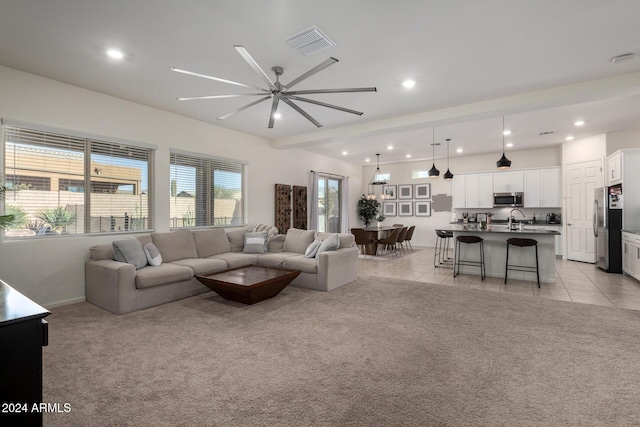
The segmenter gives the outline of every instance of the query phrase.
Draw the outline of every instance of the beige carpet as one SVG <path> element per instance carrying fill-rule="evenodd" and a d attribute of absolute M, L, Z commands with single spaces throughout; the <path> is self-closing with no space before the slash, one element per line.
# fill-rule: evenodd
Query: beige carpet
<path fill-rule="evenodd" d="M 489 425 L 493 426 L 626 425 L 640 422 L 640 312 L 405 281 L 362 277 L 358 281 L 326 294 L 290 286 L 277 297 L 252 306 L 227 301 L 210 293 L 118 317 L 85 302 L 54 309 L 50 321 L 50 345 L 44 349 L 44 401 L 71 404 L 71 413 L 45 414 L 45 426 L 250 426 Z"/>

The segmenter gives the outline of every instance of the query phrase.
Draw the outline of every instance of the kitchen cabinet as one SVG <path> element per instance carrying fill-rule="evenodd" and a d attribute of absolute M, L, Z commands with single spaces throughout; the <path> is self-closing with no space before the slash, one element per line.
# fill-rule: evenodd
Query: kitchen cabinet
<path fill-rule="evenodd" d="M 453 208 L 493 208 L 493 174 L 489 173 L 477 174 L 455 175 L 453 181 Z"/>
<path fill-rule="evenodd" d="M 547 169 L 537 169 L 524 171 L 524 207 L 545 207 L 554 208 L 562 206 L 561 187 L 561 173 L 559 168 L 551 168 Z"/>
<path fill-rule="evenodd" d="M 607 185 L 610 186 L 621 183 L 622 181 L 623 154 L 620 150 L 611 155 L 607 159 Z"/>
<path fill-rule="evenodd" d="M 635 233 L 622 232 L 622 266 L 623 272 L 639 280 L 640 280 L 640 235 L 634 234 Z"/>
<path fill-rule="evenodd" d="M 524 192 L 524 176 L 523 171 L 509 171 L 507 172 L 497 172 L 493 174 L 493 192 L 498 193 Z"/>

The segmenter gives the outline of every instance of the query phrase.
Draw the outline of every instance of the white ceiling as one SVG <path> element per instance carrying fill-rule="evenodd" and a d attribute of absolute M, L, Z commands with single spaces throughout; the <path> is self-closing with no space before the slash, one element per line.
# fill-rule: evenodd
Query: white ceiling
<path fill-rule="evenodd" d="M 321 0 L 181 0 L 55 0 L 5 0 L 0 3 L 0 65 L 10 67 L 269 139 L 276 148 L 297 147 L 360 164 L 380 151 L 382 163 L 390 162 L 430 158 L 433 127 L 437 143 L 451 137 L 451 152 L 462 146 L 465 155 L 501 151 L 503 114 L 515 150 L 562 143 L 568 134 L 578 138 L 640 127 L 640 1 L 630 0 L 457 0 Z M 172 66 L 262 87 L 264 83 L 232 46 L 242 44 L 270 77 L 273 65 L 286 69 L 281 79 L 284 84 L 332 56 L 341 61 L 295 86 L 297 90 L 376 86 L 378 92 L 313 95 L 309 98 L 365 112 L 362 117 L 309 104 L 299 105 L 325 126 L 319 129 L 283 103 L 274 129 L 267 129 L 270 102 L 265 102 L 222 121 L 215 119 L 257 98 L 250 97 L 180 102 L 177 97 L 246 93 L 254 90 L 172 72 Z M 285 42 L 286 38 L 313 25 L 320 28 L 338 45 L 306 57 Z M 103 54 L 109 46 L 124 50 L 125 60 L 116 63 Z M 611 64 L 610 57 L 632 52 L 636 58 Z M 407 77 L 416 80 L 416 87 L 409 91 L 400 85 Z M 446 144 L 436 148 L 436 157 L 446 157 Z M 587 123 L 578 129 L 572 123 L 579 118 Z"/>

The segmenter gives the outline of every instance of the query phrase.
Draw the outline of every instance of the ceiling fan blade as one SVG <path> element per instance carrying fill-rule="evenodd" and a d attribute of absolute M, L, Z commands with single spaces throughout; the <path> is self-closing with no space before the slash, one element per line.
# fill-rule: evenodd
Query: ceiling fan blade
<path fill-rule="evenodd" d="M 252 57 L 242 45 L 234 45 L 234 47 L 238 52 L 258 75 L 263 78 L 263 79 L 268 85 L 271 89 L 275 90 L 276 88 L 274 84 L 266 74 Z"/>
<path fill-rule="evenodd" d="M 358 111 L 326 103 L 306 98 L 295 96 L 291 96 L 287 95 L 290 99 L 295 99 L 295 100 L 309 103 L 325 107 L 334 109 L 353 114 L 361 116 L 364 113 Z"/>
<path fill-rule="evenodd" d="M 200 97 L 180 97 L 176 99 L 182 101 L 199 100 L 214 99 L 223 98 L 227 98 L 247 96 L 262 96 L 265 94 L 263 93 L 250 93 L 246 94 L 226 95 L 198 96 Z"/>
<path fill-rule="evenodd" d="M 274 124 L 275 117 L 274 117 L 277 110 L 278 105 L 280 98 L 279 94 L 278 96 L 273 97 L 273 101 L 269 120 L 268 127 L 269 128 L 273 128 Z"/>
<path fill-rule="evenodd" d="M 233 111 L 217 118 L 219 120 L 223 120 L 239 112 L 251 107 L 255 105 L 271 98 L 271 96 L 267 96 L 258 100 L 239 108 L 239 109 Z"/>
<path fill-rule="evenodd" d="M 322 127 L 322 125 L 302 109 L 286 97 L 283 97 L 282 100 L 284 102 L 290 106 L 299 113 L 310 121 L 315 125 L 318 127 Z"/>
<path fill-rule="evenodd" d="M 337 58 L 330 57 L 330 58 L 303 74 L 286 85 L 284 86 L 288 89 L 320 71 L 338 62 Z"/>
<path fill-rule="evenodd" d="M 312 94 L 335 93 L 361 92 L 376 92 L 378 88 L 374 87 L 365 87 L 363 88 L 355 88 L 333 89 L 327 89 L 307 90 L 295 91 L 287 92 L 288 95 L 297 95 Z"/>
<path fill-rule="evenodd" d="M 243 87 L 252 88 L 265 92 L 269 92 L 269 90 L 255 86 L 224 79 L 202 74 L 181 69 L 173 67 L 171 70 L 176 72 L 193 76 L 200 77 L 229 84 L 235 85 Z"/>

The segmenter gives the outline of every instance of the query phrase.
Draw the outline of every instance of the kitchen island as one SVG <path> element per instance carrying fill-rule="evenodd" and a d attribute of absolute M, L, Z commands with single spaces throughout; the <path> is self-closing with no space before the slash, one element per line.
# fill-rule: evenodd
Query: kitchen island
<path fill-rule="evenodd" d="M 442 231 L 453 232 L 454 243 L 457 236 L 464 235 L 475 235 L 484 239 L 484 251 L 486 275 L 492 277 L 498 277 L 504 279 L 507 243 L 507 239 L 514 237 L 535 239 L 538 243 L 538 255 L 540 283 L 556 283 L 555 259 L 555 236 L 560 234 L 557 230 L 528 227 L 522 229 L 510 230 L 508 225 L 504 224 L 488 225 L 484 229 L 478 224 L 456 224 L 445 228 L 440 228 L 435 231 Z M 509 254 L 510 264 L 530 265 L 535 267 L 535 252 L 533 248 L 520 249 L 511 247 Z M 461 244 L 460 249 L 461 260 L 480 260 L 479 245 L 475 244 Z M 509 270 L 509 279 L 536 280 L 535 273 Z M 460 274 L 480 275 L 479 267 L 460 266 Z"/>

